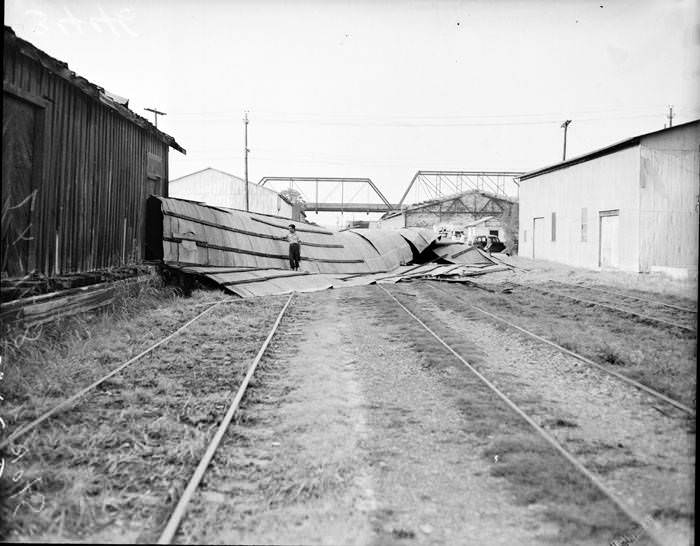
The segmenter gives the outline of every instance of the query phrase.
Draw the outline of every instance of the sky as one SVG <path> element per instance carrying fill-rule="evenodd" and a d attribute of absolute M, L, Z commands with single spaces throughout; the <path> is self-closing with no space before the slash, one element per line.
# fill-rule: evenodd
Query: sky
<path fill-rule="evenodd" d="M 249 116 L 249 180 L 256 182 L 264 176 L 370 177 L 391 202 L 398 202 L 416 170 L 470 170 L 527 171 L 562 160 L 563 120 L 572 119 L 567 136 L 567 158 L 582 154 L 635 135 L 663 128 L 672 104 L 675 124 L 700 118 L 700 3 L 693 0 L 624 0 L 374 1 L 239 1 L 5 0 L 5 24 L 88 80 L 130 100 L 132 110 L 150 119 L 149 106 L 168 113 L 158 119 L 158 128 L 173 136 L 188 154 L 170 151 L 170 179 L 211 166 L 242 177 L 244 173 L 244 111 Z M 322 213 L 320 223 L 339 225 L 341 217 Z M 374 218 L 364 214 L 346 215 L 341 220 Z"/>

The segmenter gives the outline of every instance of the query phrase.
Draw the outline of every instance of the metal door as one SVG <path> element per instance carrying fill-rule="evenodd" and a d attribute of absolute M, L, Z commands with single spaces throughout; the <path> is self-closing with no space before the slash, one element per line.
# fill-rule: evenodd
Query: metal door
<path fill-rule="evenodd" d="M 543 216 L 538 218 L 534 218 L 533 221 L 532 241 L 533 247 L 532 258 L 541 257 L 543 251 L 545 240 L 545 231 L 544 220 Z"/>
<path fill-rule="evenodd" d="M 606 211 L 600 212 L 599 227 L 599 266 L 603 268 L 619 268 L 619 210 L 614 211 Z"/>

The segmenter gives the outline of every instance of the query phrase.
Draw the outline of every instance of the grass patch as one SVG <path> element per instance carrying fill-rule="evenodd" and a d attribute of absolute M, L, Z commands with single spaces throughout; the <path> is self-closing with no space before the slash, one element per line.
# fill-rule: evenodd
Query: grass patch
<path fill-rule="evenodd" d="M 470 302 L 488 310 L 532 332 L 623 374 L 684 403 L 695 408 L 697 373 L 697 344 L 694 336 L 671 331 L 664 327 L 639 322 L 622 317 L 599 307 L 588 307 L 570 304 L 535 292 L 515 292 L 510 295 L 492 294 L 476 289 L 464 288 L 462 295 L 468 295 Z"/>
<path fill-rule="evenodd" d="M 524 505 L 536 504 L 545 506 L 544 515 L 560 527 L 559 539 L 567 541 L 589 539 L 598 539 L 602 541 L 611 536 L 621 534 L 630 525 L 625 516 L 612 506 L 610 502 L 567 461 L 540 437 L 528 432 L 496 436 L 484 450 L 484 455 L 491 463 L 490 475 L 508 480 L 512 487 L 517 503 Z"/>
<path fill-rule="evenodd" d="M 41 512 L 24 511 L 7 519 L 0 503 L 4 526 L 0 536 L 16 541 L 56 539 L 70 541 L 85 540 L 121 521 L 114 529 L 114 541 L 136 529 L 157 527 L 160 515 L 177 497 L 178 483 L 190 475 L 212 433 L 212 426 L 224 413 L 230 389 L 248 363 L 244 356 L 260 345 L 280 307 L 280 298 L 267 298 L 254 303 L 237 300 L 217 308 L 169 342 L 110 379 L 69 409 L 61 412 L 19 440 L 28 450 L 26 457 L 5 471 L 5 476 L 24 470 L 23 484 L 31 475 L 41 478 L 36 490 L 47 500 Z M 12 389 L 4 402 L 12 431 L 186 322 L 222 296 L 217 292 L 196 291 L 190 299 L 179 299 L 171 289 L 158 289 L 132 297 L 109 313 L 91 318 L 77 317 L 44 329 L 35 341 L 22 343 L 12 351 L 13 360 L 2 358 Z M 183 422 L 180 415 L 204 416 L 195 423 Z M 9 508 L 14 511 L 16 503 L 11 500 Z M 203 351 L 206 342 L 211 350 Z"/>

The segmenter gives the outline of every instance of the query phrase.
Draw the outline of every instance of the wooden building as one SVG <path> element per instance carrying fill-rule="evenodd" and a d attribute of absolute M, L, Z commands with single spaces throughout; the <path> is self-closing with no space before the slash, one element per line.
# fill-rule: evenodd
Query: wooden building
<path fill-rule="evenodd" d="M 34 274 L 48 277 L 68 273 L 79 273 L 139 262 L 142 258 L 145 235 L 146 198 L 150 194 L 167 196 L 169 147 L 185 153 L 175 140 L 129 109 L 128 103 L 72 72 L 67 65 L 16 36 L 11 28 L 5 26 L 4 38 L 2 216 L 2 277 L 6 280 Z"/>
<path fill-rule="evenodd" d="M 200 202 L 213 206 L 242 210 L 246 209 L 245 196 L 245 180 L 232 174 L 231 174 L 210 167 L 175 179 L 169 182 L 168 196 Z M 269 188 L 248 182 L 248 199 L 249 211 L 262 214 L 273 215 L 293 219 L 293 208 L 290 202 L 277 192 Z"/>
<path fill-rule="evenodd" d="M 697 275 L 700 192 L 700 119 L 691 122 L 634 137 L 579 157 L 527 173 L 520 178 L 520 255 L 594 269 L 607 268 L 639 272 L 662 271 L 678 277 Z"/>

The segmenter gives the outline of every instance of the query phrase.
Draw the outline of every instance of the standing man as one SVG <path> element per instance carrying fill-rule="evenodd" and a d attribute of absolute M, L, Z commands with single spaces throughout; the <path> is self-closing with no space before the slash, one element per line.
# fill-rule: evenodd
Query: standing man
<path fill-rule="evenodd" d="M 490 235 L 487 235 L 486 238 L 486 243 L 484 249 L 484 250 L 488 252 L 489 256 L 491 256 L 491 249 L 493 241 Z"/>
<path fill-rule="evenodd" d="M 301 241 L 298 235 L 294 224 L 289 224 L 289 232 L 286 237 L 289 244 L 289 252 L 290 268 L 295 271 L 299 269 L 300 253 L 300 245 Z"/>

